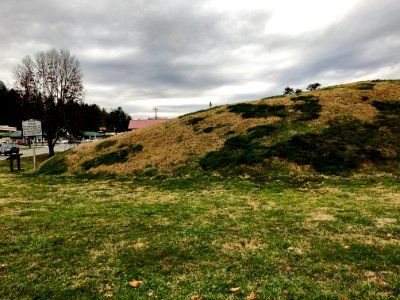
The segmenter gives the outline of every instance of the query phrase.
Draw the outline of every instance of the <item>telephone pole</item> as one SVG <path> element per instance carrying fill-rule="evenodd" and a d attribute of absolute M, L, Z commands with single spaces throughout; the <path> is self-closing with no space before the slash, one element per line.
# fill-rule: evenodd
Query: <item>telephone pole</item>
<path fill-rule="evenodd" d="M 154 107 L 153 110 L 155 113 L 155 119 L 158 119 L 157 113 L 159 109 L 156 107 Z"/>

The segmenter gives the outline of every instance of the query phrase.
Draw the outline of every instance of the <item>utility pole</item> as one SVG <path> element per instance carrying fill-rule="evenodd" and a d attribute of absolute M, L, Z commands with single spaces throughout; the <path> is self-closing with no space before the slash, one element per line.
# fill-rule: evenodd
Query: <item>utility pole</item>
<path fill-rule="evenodd" d="M 159 109 L 156 107 L 154 107 L 153 110 L 155 113 L 155 119 L 158 119 L 157 113 Z"/>

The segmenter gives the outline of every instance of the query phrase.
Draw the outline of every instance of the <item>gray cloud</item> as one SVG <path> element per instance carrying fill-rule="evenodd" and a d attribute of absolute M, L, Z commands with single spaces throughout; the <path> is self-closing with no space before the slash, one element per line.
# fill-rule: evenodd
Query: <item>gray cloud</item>
<path fill-rule="evenodd" d="M 213 99 L 216 104 L 255 99 L 281 93 L 286 85 L 304 88 L 309 83 L 318 81 L 323 84 L 332 84 L 356 80 L 378 74 L 384 76 L 400 76 L 400 69 L 398 55 L 400 48 L 400 30 L 398 26 L 400 3 L 394 0 L 361 1 L 350 11 L 345 12 L 337 22 L 296 35 L 289 33 L 268 33 L 268 26 L 273 14 L 272 9 L 235 11 L 211 9 L 205 0 L 184 1 L 180 0 L 163 1 L 159 0 L 151 1 L 138 0 L 130 1 L 71 1 L 49 0 L 23 1 L 3 0 L 0 12 L 0 34 L 1 44 L 0 79 L 11 85 L 11 69 L 26 55 L 50 48 L 67 48 L 80 59 L 87 88 L 85 101 L 113 108 L 121 106 L 135 117 L 153 116 L 150 108 L 154 104 L 172 116 L 181 114 L 208 104 L 207 99 Z M 249 90 L 246 85 L 258 84 L 255 90 Z"/>

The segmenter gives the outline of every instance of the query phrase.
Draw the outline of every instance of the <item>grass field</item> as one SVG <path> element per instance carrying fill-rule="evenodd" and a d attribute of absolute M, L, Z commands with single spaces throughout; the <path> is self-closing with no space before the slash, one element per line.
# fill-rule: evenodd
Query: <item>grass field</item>
<path fill-rule="evenodd" d="M 304 181 L 300 184 L 278 181 L 272 183 L 256 184 L 243 180 L 197 178 L 158 180 L 32 176 L 26 172 L 10 174 L 5 161 L 0 164 L 0 299 L 94 298 L 142 299 L 385 299 L 400 297 L 400 185 L 398 179 L 386 178 L 347 180 L 336 178 Z M 29 171 L 29 161 L 24 159 L 22 167 Z"/>

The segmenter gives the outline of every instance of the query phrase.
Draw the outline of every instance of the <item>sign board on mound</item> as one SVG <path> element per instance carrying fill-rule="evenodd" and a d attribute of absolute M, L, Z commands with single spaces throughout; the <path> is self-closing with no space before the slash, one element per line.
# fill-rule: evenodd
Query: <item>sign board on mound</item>
<path fill-rule="evenodd" d="M 23 135 L 25 137 L 42 136 L 42 132 L 41 121 L 35 120 L 29 120 L 25 121 L 22 121 L 22 125 Z"/>

